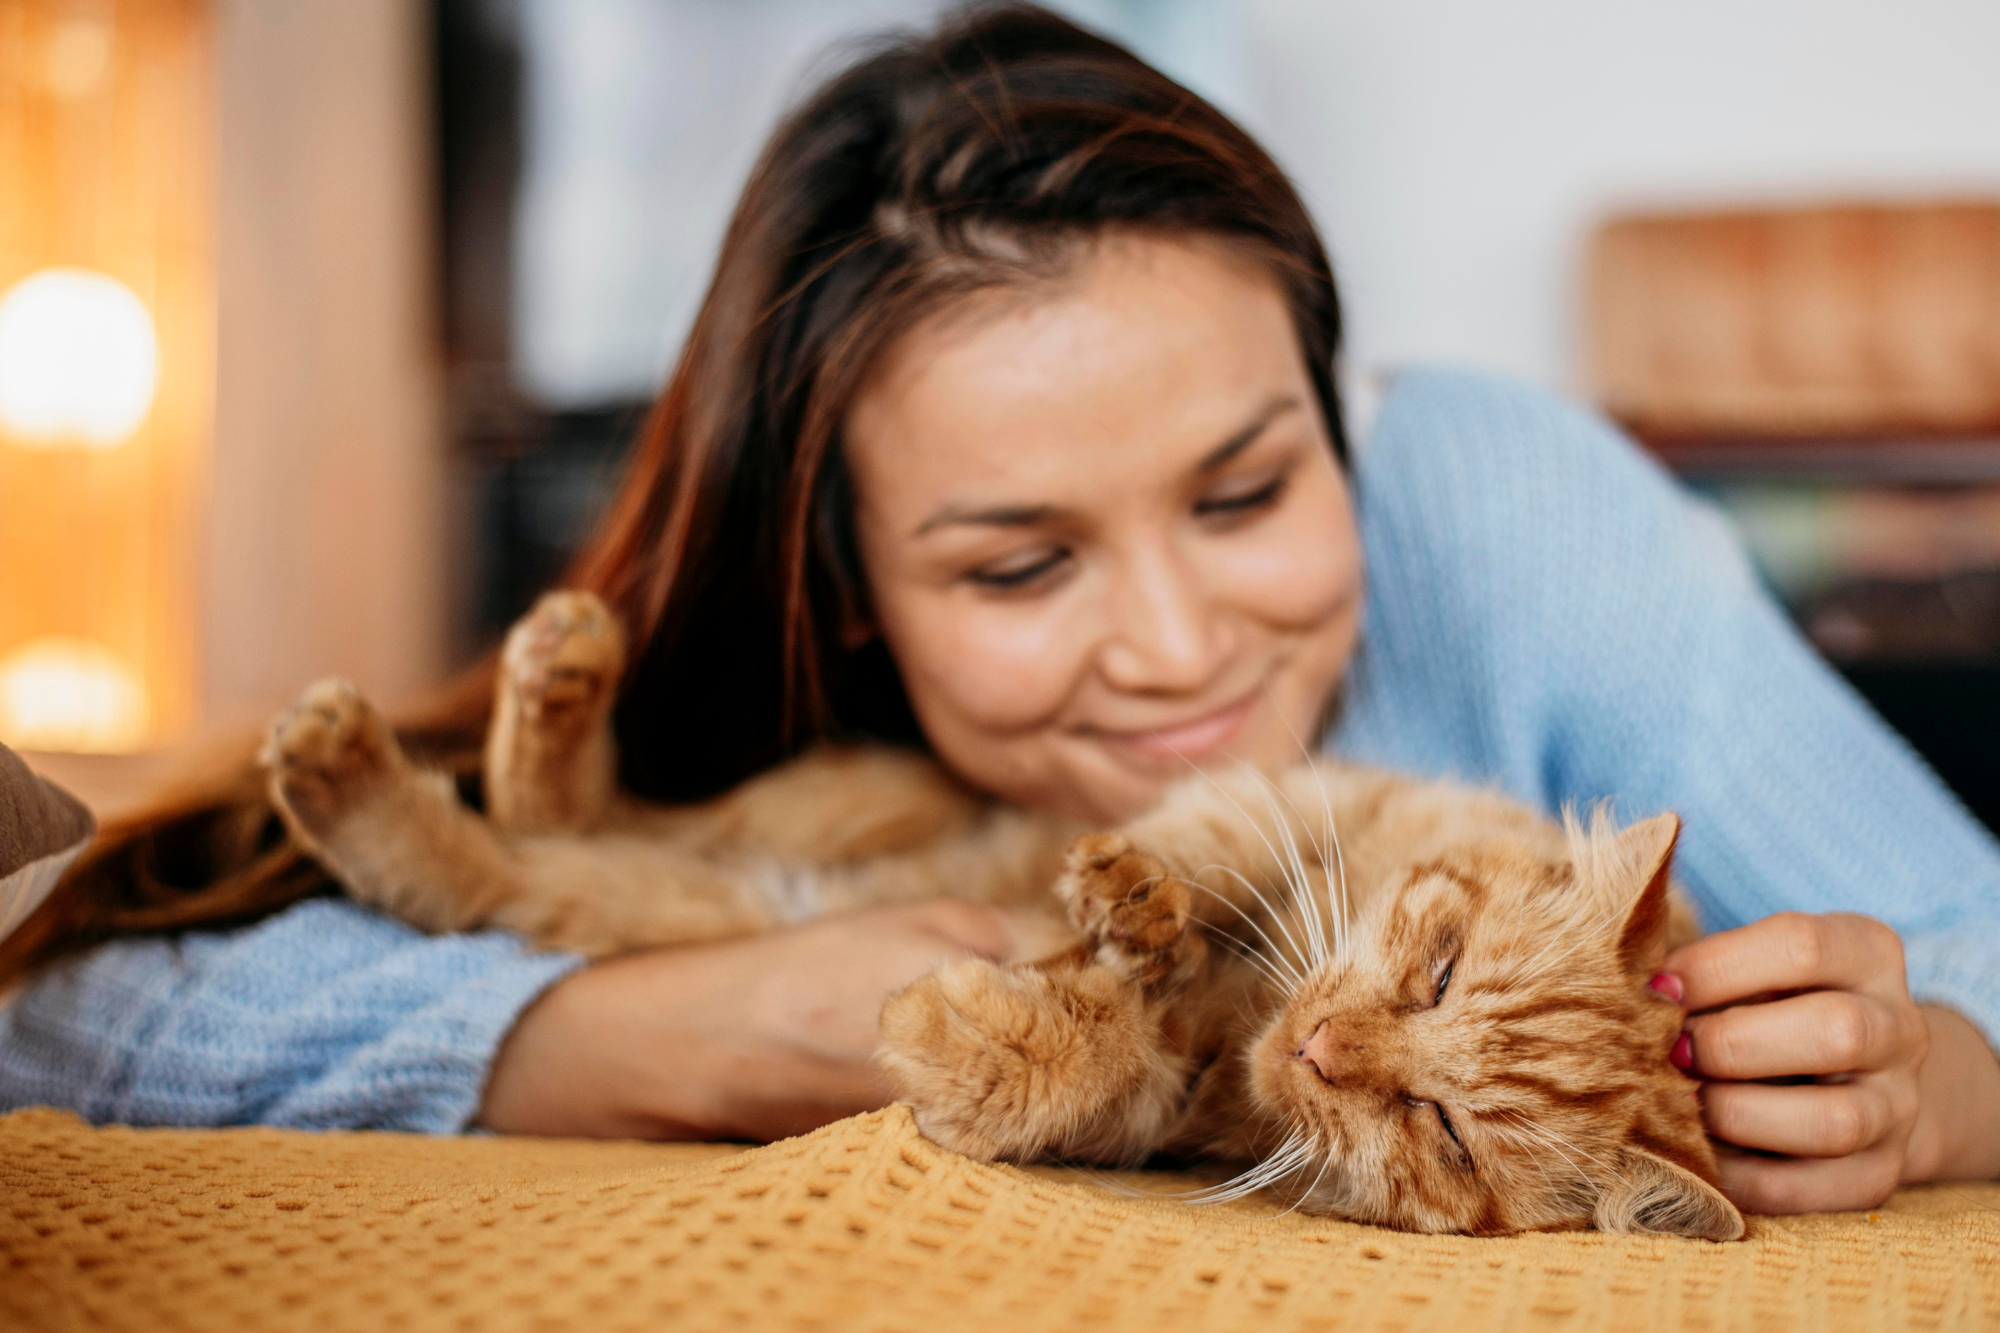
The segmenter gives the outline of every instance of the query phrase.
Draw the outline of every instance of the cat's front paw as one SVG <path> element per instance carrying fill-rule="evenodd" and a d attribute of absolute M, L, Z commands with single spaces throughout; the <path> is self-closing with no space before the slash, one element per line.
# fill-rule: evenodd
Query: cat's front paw
<path fill-rule="evenodd" d="M 1120 1111 L 1135 1090 L 1176 1077 L 1147 1023 L 1136 989 L 1103 969 L 1008 966 L 971 960 L 944 966 L 892 996 L 882 1009 L 877 1059 L 925 1135 L 946 1148 L 986 1160 L 1030 1161 L 1063 1156 L 1118 1157 L 1130 1128 Z"/>
<path fill-rule="evenodd" d="M 1081 835 L 1070 847 L 1055 891 L 1068 909 L 1073 924 L 1087 936 L 1098 962 L 1136 980 L 1156 984 L 1181 974 L 1205 955 L 1203 940 L 1189 929 L 1192 913 L 1192 889 L 1185 881 L 1169 873 L 1163 861 L 1134 847 L 1128 838 L 1116 832 Z"/>
<path fill-rule="evenodd" d="M 626 650 L 623 629 L 607 605 L 592 592 L 560 590 L 545 594 L 509 632 L 501 656 L 506 685 L 517 700 L 523 716 L 534 721 L 566 715 L 584 716 L 594 711 L 592 706 L 609 700 L 623 671 Z"/>
<path fill-rule="evenodd" d="M 401 755 L 389 725 L 350 682 L 330 677 L 308 686 L 297 703 L 273 720 L 258 758 L 268 775 L 273 800 L 308 834 L 325 835 L 347 815 L 393 782 L 402 764 Z"/>

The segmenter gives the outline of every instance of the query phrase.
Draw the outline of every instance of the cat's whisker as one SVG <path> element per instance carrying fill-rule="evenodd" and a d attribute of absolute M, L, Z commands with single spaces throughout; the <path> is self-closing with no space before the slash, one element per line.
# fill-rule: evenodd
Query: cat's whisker
<path fill-rule="evenodd" d="M 1300 930 L 1312 951 L 1312 961 L 1315 968 L 1323 969 L 1328 963 L 1326 944 L 1316 906 L 1311 897 L 1307 873 L 1289 824 L 1270 797 L 1273 790 L 1285 795 L 1268 776 L 1258 772 L 1266 805 L 1286 854 L 1280 861 L 1280 869 L 1291 897 L 1293 909 L 1300 919 Z"/>
<path fill-rule="evenodd" d="M 1309 1163 L 1318 1142 L 1317 1135 L 1295 1129 L 1272 1156 L 1239 1176 L 1215 1186 L 1174 1196 L 1195 1204 L 1218 1204 L 1237 1200 L 1271 1186 Z"/>
<path fill-rule="evenodd" d="M 1239 958 L 1255 967 L 1282 991 L 1290 993 L 1295 989 L 1291 981 L 1268 963 L 1256 950 L 1237 940 L 1219 927 L 1207 922 L 1200 922 L 1215 938 Z"/>
<path fill-rule="evenodd" d="M 1274 956 L 1286 966 L 1303 985 L 1303 973 L 1277 943 L 1249 913 L 1227 896 L 1207 886 L 1196 882 L 1195 886 L 1212 895 L 1238 913 L 1259 935 L 1272 950 Z M 1212 870 L 1235 879 L 1249 896 L 1260 905 L 1284 934 L 1276 909 L 1252 883 L 1234 868 L 1217 863 L 1211 863 L 1196 871 L 1197 875 L 1205 874 Z M 1302 953 L 1297 962 L 1302 964 L 1304 960 Z"/>
<path fill-rule="evenodd" d="M 1589 1174 L 1576 1167 L 1574 1160 L 1567 1155 L 1572 1151 L 1590 1161 L 1609 1177 L 1613 1169 L 1602 1160 L 1549 1128 L 1534 1121 L 1524 1113 L 1515 1110 L 1508 1113 L 1521 1129 L 1539 1138 L 1571 1163 L 1573 1169 L 1577 1169 L 1579 1175 L 1589 1178 Z"/>
<path fill-rule="evenodd" d="M 1270 704 L 1298 748 L 1319 792 L 1324 818 L 1325 846 L 1315 845 L 1323 870 L 1328 868 L 1327 848 L 1332 849 L 1333 869 L 1337 871 L 1339 883 L 1339 900 L 1334 899 L 1334 876 L 1329 874 L 1327 882 L 1328 903 L 1333 925 L 1335 956 L 1343 967 L 1350 961 L 1347 912 L 1349 904 L 1343 853 L 1329 795 L 1316 756 L 1310 751 L 1284 714 L 1271 700 L 1268 681 L 1264 689 L 1266 702 Z"/>
<path fill-rule="evenodd" d="M 1281 823 L 1280 827 L 1292 857 L 1296 877 L 1294 892 L 1298 910 L 1310 920 L 1315 938 L 1319 966 L 1323 969 L 1331 965 L 1331 957 L 1327 936 L 1327 928 L 1320 916 L 1318 904 L 1310 882 L 1310 875 L 1288 823 Z M 1299 827 L 1314 850 L 1316 861 L 1324 875 L 1326 868 L 1326 858 L 1324 850 L 1312 835 L 1308 821 L 1284 788 L 1274 781 L 1269 785 L 1282 796 L 1298 818 Z"/>
<path fill-rule="evenodd" d="M 1300 1130 L 1294 1130 L 1268 1157 L 1238 1175 L 1218 1184 L 1178 1195 L 1194 1202 L 1224 1202 L 1247 1195 L 1265 1187 L 1287 1171 L 1299 1153 L 1309 1151 L 1312 1140 Z"/>
<path fill-rule="evenodd" d="M 1546 1146 L 1510 1127 L 1496 1124 L 1489 1124 L 1485 1127 L 1496 1136 L 1525 1150 L 1528 1160 L 1543 1177 L 1545 1184 L 1553 1194 L 1558 1187 L 1543 1163 L 1543 1156 L 1548 1150 Z"/>
<path fill-rule="evenodd" d="M 1306 1200 L 1310 1198 L 1318 1188 L 1332 1164 L 1338 1151 L 1338 1138 L 1322 1154 L 1322 1165 L 1313 1180 L 1279 1216 L 1286 1216 L 1298 1210 Z"/>
<path fill-rule="evenodd" d="M 1270 959 L 1283 968 L 1289 979 L 1287 989 L 1294 994 L 1305 986 L 1306 980 L 1303 972 L 1256 919 L 1228 896 L 1195 880 L 1191 880 L 1195 887 L 1210 894 L 1239 915 L 1257 934 L 1271 951 Z M 1234 878 L 1260 903 L 1276 923 L 1276 913 L 1258 890 L 1245 878 L 1231 867 L 1212 863 L 1195 872 L 1199 876 L 1214 870 Z"/>
<path fill-rule="evenodd" d="M 1518 1143 L 1524 1140 L 1531 1153 L 1536 1146 L 1561 1158 L 1575 1177 L 1587 1180 L 1588 1176 L 1569 1155 L 1558 1146 L 1549 1142 L 1536 1134 L 1529 1133 L 1527 1125 L 1521 1125 L 1512 1134 L 1497 1125 L 1492 1128 Z M 1547 1179 L 1547 1172 L 1536 1156 L 1530 1156 Z"/>
<path fill-rule="evenodd" d="M 1176 754 L 1207 782 L 1232 806 L 1263 842 L 1273 861 L 1283 866 L 1284 860 L 1258 823 L 1227 789 L 1212 775 L 1177 750 Z M 1258 899 L 1279 929 L 1284 933 L 1303 963 L 1307 955 L 1306 951 L 1292 935 L 1278 912 L 1240 874 L 1235 877 Z M 1254 767 L 1246 764 L 1238 765 L 1255 773 Z"/>

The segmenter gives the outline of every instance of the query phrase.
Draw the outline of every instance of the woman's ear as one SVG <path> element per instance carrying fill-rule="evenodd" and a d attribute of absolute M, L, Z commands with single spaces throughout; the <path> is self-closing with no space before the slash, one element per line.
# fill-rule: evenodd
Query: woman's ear
<path fill-rule="evenodd" d="M 1669 914 L 1668 894 L 1673 853 L 1681 826 L 1677 816 L 1669 812 L 1641 822 L 1617 835 L 1617 863 L 1636 873 L 1625 881 L 1644 885 L 1626 910 L 1619 941 L 1619 956 L 1628 974 L 1650 978 L 1666 955 Z"/>
<path fill-rule="evenodd" d="M 1613 1234 L 1663 1234 L 1725 1242 L 1740 1239 L 1746 1230 L 1741 1212 L 1716 1188 L 1689 1171 L 1653 1153 L 1627 1148 L 1619 1159 L 1617 1175 L 1603 1187 L 1593 1217 L 1598 1230 Z"/>

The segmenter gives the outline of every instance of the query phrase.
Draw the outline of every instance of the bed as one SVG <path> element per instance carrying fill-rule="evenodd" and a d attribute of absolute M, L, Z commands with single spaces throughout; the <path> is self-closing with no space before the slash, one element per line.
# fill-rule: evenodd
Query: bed
<path fill-rule="evenodd" d="M 66 1113 L 31 1109 L 0 1118 L 0 1327 L 19 1330 L 376 1329 L 1330 1330 L 1965 1329 L 2000 1327 L 2000 1185 L 1909 1188 L 1874 1212 L 1753 1220 L 1747 1240 L 1733 1244 L 1566 1233 L 1491 1239 L 1417 1236 L 1281 1212 L 1266 1203 L 1200 1209 L 1162 1195 L 1192 1183 L 1164 1175 L 1018 1169 L 965 1160 L 924 1140 L 904 1108 L 893 1107 L 762 1148 L 242 1129 L 202 1131 L 93 1128 Z"/>

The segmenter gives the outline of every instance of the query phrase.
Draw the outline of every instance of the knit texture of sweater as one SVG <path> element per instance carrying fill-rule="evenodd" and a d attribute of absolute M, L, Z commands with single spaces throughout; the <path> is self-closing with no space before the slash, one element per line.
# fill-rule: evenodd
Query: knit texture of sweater
<path fill-rule="evenodd" d="M 1364 628 L 1328 744 L 1356 761 L 1495 785 L 1550 812 L 1609 799 L 1625 819 L 1673 809 L 1684 820 L 1677 869 L 1711 931 L 1786 910 L 1866 912 L 1902 932 L 1914 997 L 1956 1008 L 2000 1046 L 2000 848 L 1909 749 L 1803 642 L 1765 593 L 1727 525 L 1600 419 L 1535 389 L 1458 371 L 1406 371 L 1389 392 L 1352 476 L 1369 580 Z M 495 1050 L 520 1010 L 579 959 L 530 952 L 504 933 L 430 938 L 343 900 L 312 900 L 239 930 L 115 942 L 46 970 L 0 1014 L 0 1109 L 51 1103 L 100 1122 L 198 1126 L 252 1123 L 458 1131 L 474 1116 Z"/>

